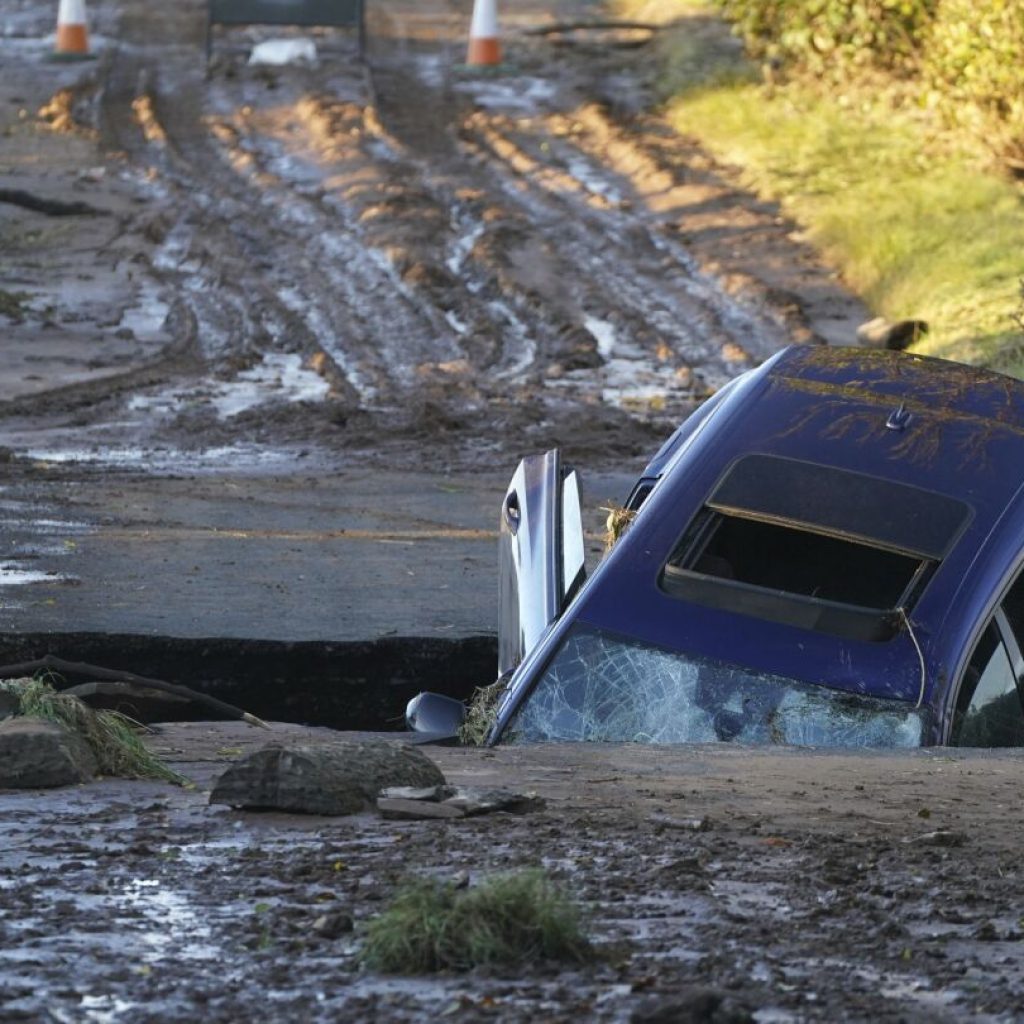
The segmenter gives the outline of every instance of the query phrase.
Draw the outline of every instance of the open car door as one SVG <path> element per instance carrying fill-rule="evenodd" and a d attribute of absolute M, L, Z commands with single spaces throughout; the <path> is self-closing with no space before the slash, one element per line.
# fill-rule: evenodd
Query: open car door
<path fill-rule="evenodd" d="M 559 449 L 525 458 L 518 466 L 505 496 L 501 513 L 499 547 L 499 679 L 508 676 L 557 619 L 583 582 L 585 553 L 578 476 L 574 470 L 563 467 Z"/>

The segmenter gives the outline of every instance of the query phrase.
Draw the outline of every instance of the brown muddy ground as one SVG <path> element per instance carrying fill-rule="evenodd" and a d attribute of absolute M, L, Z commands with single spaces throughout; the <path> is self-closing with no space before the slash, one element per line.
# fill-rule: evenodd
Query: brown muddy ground
<path fill-rule="evenodd" d="M 206 804 L 209 780 L 226 762 L 268 735 L 244 726 L 172 725 L 152 743 L 199 784 L 191 791 L 150 783 L 101 782 L 62 793 L 0 793 L 0 1019 L 40 1021 L 421 1021 L 740 1021 L 883 1021 L 1019 1020 L 1024 988 L 1019 809 L 1024 763 L 1016 754 L 920 752 L 916 757 L 740 749 L 570 745 L 480 750 L 428 749 L 453 783 L 533 790 L 548 801 L 545 810 L 521 817 L 503 814 L 457 821 L 389 822 L 370 814 L 338 819 L 238 812 Z M 527 973 L 389 979 L 359 969 L 361 930 L 406 877 L 423 874 L 445 879 L 544 866 L 586 909 L 598 960 L 583 968 L 546 967 Z M 324 915 L 336 923 L 350 916 L 355 929 L 323 932 L 313 925 Z M 698 1009 L 702 988 L 723 1004 L 715 1015 Z M 276 726 L 277 737 L 298 736 L 298 727 Z"/>

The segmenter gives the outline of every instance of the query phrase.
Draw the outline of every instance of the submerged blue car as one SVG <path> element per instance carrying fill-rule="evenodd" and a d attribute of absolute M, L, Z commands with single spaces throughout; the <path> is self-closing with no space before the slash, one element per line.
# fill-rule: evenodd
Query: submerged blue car
<path fill-rule="evenodd" d="M 677 743 L 725 741 L 833 746 L 912 747 L 923 745 L 1024 746 L 1024 382 L 962 365 L 889 351 L 801 346 L 787 349 L 725 387 L 682 424 L 650 463 L 626 503 L 636 518 L 589 579 L 583 579 L 583 540 L 576 475 L 563 469 L 557 451 L 524 460 L 511 483 L 502 509 L 500 675 L 506 682 L 488 742 L 571 740 Z"/>

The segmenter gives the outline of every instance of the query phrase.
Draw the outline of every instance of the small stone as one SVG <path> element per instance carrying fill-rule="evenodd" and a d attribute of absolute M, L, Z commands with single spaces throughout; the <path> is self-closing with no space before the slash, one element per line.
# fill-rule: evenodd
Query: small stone
<path fill-rule="evenodd" d="M 336 939 L 345 934 L 351 933 L 354 928 L 354 923 L 350 914 L 340 911 L 334 911 L 319 916 L 313 923 L 312 930 L 325 939 Z"/>
<path fill-rule="evenodd" d="M 18 715 L 20 708 L 20 700 L 17 695 L 7 690 L 0 690 L 0 719 L 5 719 Z"/>
<path fill-rule="evenodd" d="M 84 739 L 57 723 L 34 718 L 13 717 L 0 722 L 0 788 L 50 788 L 83 783 L 91 780 L 97 769 L 95 757 Z"/>
<path fill-rule="evenodd" d="M 868 347 L 900 351 L 905 349 L 915 342 L 929 330 L 928 322 L 921 320 L 906 320 L 890 323 L 883 317 L 876 317 L 857 328 L 857 338 Z"/>
<path fill-rule="evenodd" d="M 439 803 L 421 800 L 392 798 L 379 798 L 376 805 L 384 818 L 396 820 L 457 819 L 465 817 L 464 811 L 447 803 Z"/>
<path fill-rule="evenodd" d="M 729 993 L 718 989 L 702 986 L 695 987 L 672 995 L 649 997 L 630 1016 L 631 1024 L 750 1024 L 754 1019 L 749 1010 Z"/>
<path fill-rule="evenodd" d="M 954 830 L 940 829 L 904 839 L 903 843 L 918 843 L 929 846 L 946 847 L 957 847 L 965 844 L 968 838 L 966 833 Z"/>
<path fill-rule="evenodd" d="M 693 818 L 678 818 L 660 813 L 654 813 L 648 816 L 648 820 L 657 827 L 674 829 L 683 831 L 704 832 L 711 830 L 711 822 L 707 817 Z"/>

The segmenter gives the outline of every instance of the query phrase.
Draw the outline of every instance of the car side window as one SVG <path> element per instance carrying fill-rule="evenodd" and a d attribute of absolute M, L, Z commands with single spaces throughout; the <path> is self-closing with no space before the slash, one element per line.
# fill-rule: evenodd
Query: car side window
<path fill-rule="evenodd" d="M 1024 573 L 1022 573 L 1011 588 L 1003 601 L 1002 606 L 1009 624 L 1019 646 L 1024 650 Z"/>
<path fill-rule="evenodd" d="M 975 648 L 965 672 L 955 711 L 951 741 L 954 745 L 974 747 L 1011 747 L 1024 746 L 1024 712 L 1018 692 L 1016 678 L 1011 660 L 994 621 L 989 624 Z"/>

